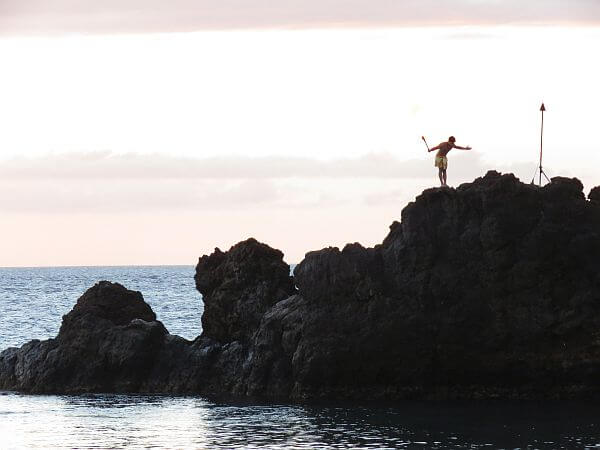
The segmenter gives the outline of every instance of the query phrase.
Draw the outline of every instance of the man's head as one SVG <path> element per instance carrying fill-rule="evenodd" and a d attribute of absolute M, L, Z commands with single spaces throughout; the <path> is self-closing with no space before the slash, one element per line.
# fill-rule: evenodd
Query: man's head
<path fill-rule="evenodd" d="M 450 136 L 448 139 L 449 142 L 454 143 L 456 140 L 454 136 Z"/>

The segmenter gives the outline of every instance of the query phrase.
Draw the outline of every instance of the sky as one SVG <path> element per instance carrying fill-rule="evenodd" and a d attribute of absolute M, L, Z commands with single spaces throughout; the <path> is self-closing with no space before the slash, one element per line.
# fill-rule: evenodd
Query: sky
<path fill-rule="evenodd" d="M 223 249 L 251 236 L 283 251 L 287 262 L 298 263 L 306 252 L 356 241 L 368 247 L 381 242 L 405 205 L 426 189 L 438 185 L 437 172 L 421 138 L 422 134 L 432 146 L 455 134 L 458 144 L 473 146 L 470 152 L 455 150 L 449 155 L 448 182 L 455 187 L 493 170 L 513 173 L 529 183 L 538 164 L 540 139 L 540 104 L 544 101 L 544 167 L 548 176 L 578 176 L 588 191 L 600 183 L 600 144 L 594 133 L 600 96 L 600 61 L 594 56 L 600 46 L 600 2 L 547 0 L 520 2 L 508 0 L 416 1 L 207 0 L 33 1 L 0 0 L 0 212 L 2 219 L 0 266 L 191 264 L 216 247 Z"/>

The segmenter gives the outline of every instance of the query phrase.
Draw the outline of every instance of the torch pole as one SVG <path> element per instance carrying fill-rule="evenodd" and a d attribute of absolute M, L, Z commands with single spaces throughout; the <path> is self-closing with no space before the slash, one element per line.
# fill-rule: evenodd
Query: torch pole
<path fill-rule="evenodd" d="M 545 107 L 543 103 L 542 104 L 540 109 L 541 113 L 541 124 L 540 145 L 540 149 L 539 178 L 539 184 L 541 187 L 542 183 L 542 176 L 543 170 L 542 166 L 543 148 L 543 133 L 544 119 L 544 115 Z"/>

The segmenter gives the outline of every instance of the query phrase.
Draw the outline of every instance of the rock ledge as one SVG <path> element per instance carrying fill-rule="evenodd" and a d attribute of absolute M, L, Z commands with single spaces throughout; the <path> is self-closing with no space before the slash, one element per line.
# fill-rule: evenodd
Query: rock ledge
<path fill-rule="evenodd" d="M 30 392 L 155 392 L 300 401 L 320 399 L 357 399 L 380 400 L 462 398 L 600 398 L 600 186 L 591 190 L 586 201 L 580 180 L 558 177 L 542 188 L 522 183 L 512 175 L 493 172 L 456 188 L 429 188 L 403 209 L 400 222 L 394 222 L 386 239 L 374 248 L 365 248 L 357 243 L 308 253 L 291 276 L 281 252 L 251 239 L 199 259 L 195 282 L 204 299 L 203 333 L 193 343 L 169 334 L 140 295 L 117 284 L 102 282 L 88 290 L 65 317 L 57 339 L 32 341 L 18 349 L 12 348 L 0 353 L 0 388 Z"/>

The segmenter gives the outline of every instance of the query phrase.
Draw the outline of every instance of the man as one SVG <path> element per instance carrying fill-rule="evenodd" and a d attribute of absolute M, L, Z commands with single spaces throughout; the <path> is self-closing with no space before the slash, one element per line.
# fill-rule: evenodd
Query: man
<path fill-rule="evenodd" d="M 454 136 L 450 136 L 447 142 L 443 142 L 438 145 L 432 148 L 428 149 L 428 153 L 437 149 L 438 151 L 435 158 L 435 167 L 438 167 L 439 171 L 439 178 L 442 186 L 447 186 L 447 172 L 446 174 L 447 169 L 448 161 L 446 156 L 450 150 L 454 148 L 462 150 L 471 150 L 471 147 L 462 147 L 455 144 L 456 140 Z"/>

